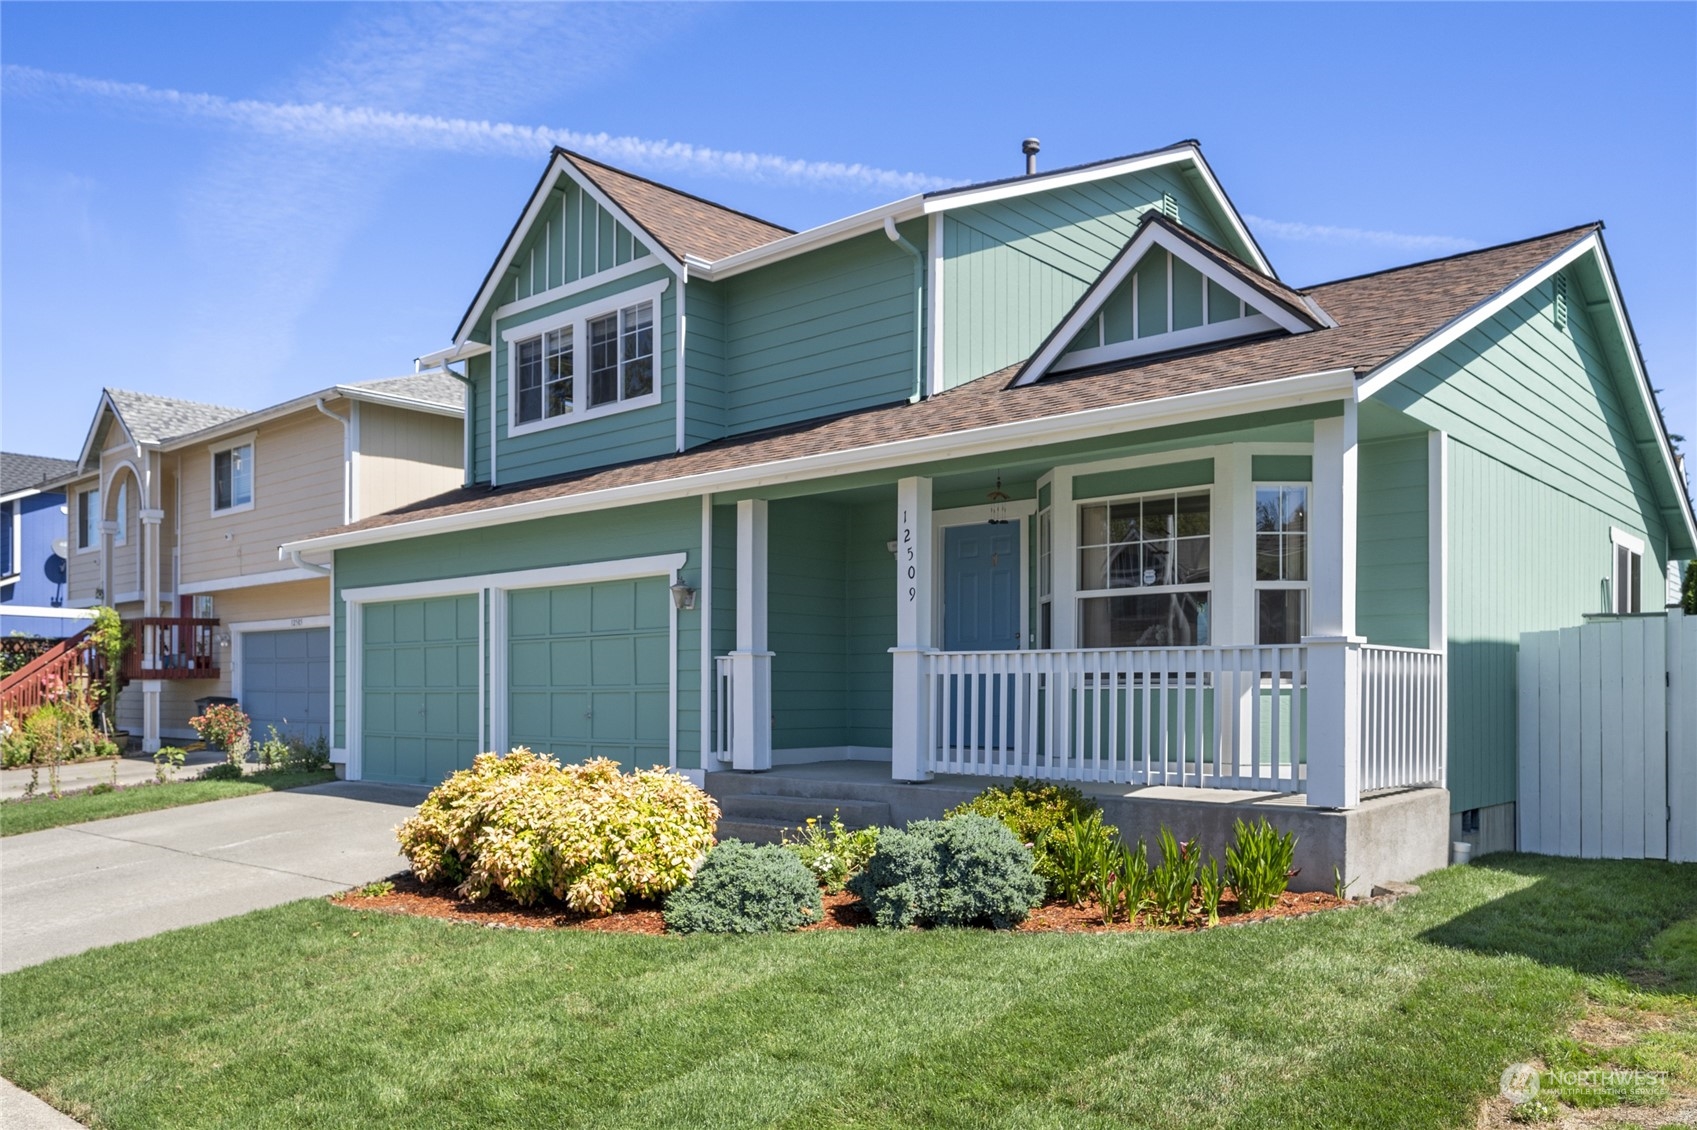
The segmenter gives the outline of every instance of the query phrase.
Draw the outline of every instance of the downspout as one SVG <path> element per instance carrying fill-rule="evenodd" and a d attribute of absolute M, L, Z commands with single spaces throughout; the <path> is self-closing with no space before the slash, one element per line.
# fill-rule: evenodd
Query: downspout
<path fill-rule="evenodd" d="M 924 387 L 923 377 L 924 256 L 920 251 L 899 233 L 893 218 L 887 216 L 884 220 L 884 231 L 888 238 L 902 248 L 914 259 L 915 326 L 914 333 L 914 377 L 913 390 L 909 398 L 910 403 L 918 402 L 923 396 Z"/>
<path fill-rule="evenodd" d="M 330 410 L 327 406 L 323 396 L 315 398 L 315 406 L 318 411 L 342 425 L 344 436 L 344 506 L 343 524 L 348 524 L 354 520 L 353 488 L 352 479 L 352 461 L 354 454 L 352 450 L 352 423 L 350 418 L 346 418 Z"/>
<path fill-rule="evenodd" d="M 442 361 L 441 371 L 461 383 L 465 389 L 465 406 L 462 418 L 463 450 L 462 459 L 464 472 L 462 486 L 471 487 L 473 480 L 472 429 L 475 425 L 475 388 L 468 373 L 462 374 L 453 370 L 448 361 Z M 415 359 L 415 373 L 422 371 L 418 359 Z"/>
<path fill-rule="evenodd" d="M 293 565 L 308 572 L 328 577 L 332 572 L 330 567 L 316 564 L 305 561 L 300 550 L 291 550 L 288 555 Z"/>

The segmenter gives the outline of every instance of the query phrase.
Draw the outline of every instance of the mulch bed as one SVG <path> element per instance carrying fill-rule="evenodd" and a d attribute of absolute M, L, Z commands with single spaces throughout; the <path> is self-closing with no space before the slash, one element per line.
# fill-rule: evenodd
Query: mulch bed
<path fill-rule="evenodd" d="M 556 929 L 629 934 L 664 935 L 663 914 L 657 905 L 637 902 L 612 915 L 597 918 L 573 912 L 556 905 L 523 906 L 500 894 L 475 903 L 457 895 L 452 888 L 426 885 L 405 872 L 392 878 L 394 888 L 390 893 L 367 897 L 355 890 L 332 896 L 331 903 L 351 909 L 420 916 L 506 928 Z M 1118 933 L 1145 930 L 1198 930 L 1201 926 L 1157 927 L 1140 919 L 1135 923 L 1118 922 L 1105 927 L 1095 905 L 1076 907 L 1050 902 L 1034 910 L 1017 932 Z M 1234 899 L 1222 900 L 1221 926 L 1301 916 L 1356 904 L 1323 892 L 1286 892 L 1273 908 L 1240 914 Z M 855 928 L 872 925 L 871 917 L 854 894 L 824 894 L 824 921 L 803 928 L 802 932 Z"/>

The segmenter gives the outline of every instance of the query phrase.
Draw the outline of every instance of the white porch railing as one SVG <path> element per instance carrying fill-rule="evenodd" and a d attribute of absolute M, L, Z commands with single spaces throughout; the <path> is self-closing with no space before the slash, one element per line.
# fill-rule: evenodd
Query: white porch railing
<path fill-rule="evenodd" d="M 979 652 L 939 652 L 927 657 L 925 680 L 931 714 L 930 768 L 935 772 L 1302 792 L 1306 786 L 1304 756 L 1308 689 L 1303 646 Z"/>
<path fill-rule="evenodd" d="M 715 657 L 714 688 L 715 692 L 713 725 L 711 729 L 713 740 L 713 755 L 718 761 L 728 762 L 732 759 L 733 715 L 733 661 L 730 655 Z"/>
<path fill-rule="evenodd" d="M 1446 780 L 1447 684 L 1443 652 L 1370 645 L 1361 647 L 1360 659 L 1362 743 L 1361 791 L 1443 784 Z"/>

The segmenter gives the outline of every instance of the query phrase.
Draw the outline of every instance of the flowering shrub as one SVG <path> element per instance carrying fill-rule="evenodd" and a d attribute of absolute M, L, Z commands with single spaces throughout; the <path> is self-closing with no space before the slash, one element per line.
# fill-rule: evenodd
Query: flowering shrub
<path fill-rule="evenodd" d="M 876 849 L 879 831 L 875 827 L 850 831 L 843 823 L 839 813 L 834 813 L 829 825 L 822 825 L 817 817 L 809 817 L 793 841 L 787 832 L 782 837 L 782 847 L 796 856 L 815 877 L 819 885 L 828 893 L 837 893 L 843 890 L 847 880 L 860 871 Z"/>
<path fill-rule="evenodd" d="M 209 705 L 203 714 L 190 718 L 189 723 L 203 742 L 214 748 L 223 750 L 238 757 L 244 757 L 250 745 L 250 718 L 238 706 L 214 703 Z"/>
<path fill-rule="evenodd" d="M 580 912 L 603 916 L 621 908 L 629 897 L 656 898 L 686 883 L 711 847 L 719 811 L 711 797 L 674 772 L 657 768 L 623 775 L 615 762 L 600 758 L 569 767 L 520 747 L 505 755 L 480 753 L 470 769 L 457 772 L 430 794 L 417 813 L 397 830 L 401 848 L 421 881 L 456 883 L 462 896 L 476 901 L 499 889 L 525 905 L 549 895 Z"/>
<path fill-rule="evenodd" d="M 45 689 L 45 702 L 21 716 L 8 713 L 0 722 L 0 760 L 9 768 L 29 763 L 44 764 L 115 755 L 117 749 L 94 725 L 91 697 L 85 684 L 50 680 Z"/>

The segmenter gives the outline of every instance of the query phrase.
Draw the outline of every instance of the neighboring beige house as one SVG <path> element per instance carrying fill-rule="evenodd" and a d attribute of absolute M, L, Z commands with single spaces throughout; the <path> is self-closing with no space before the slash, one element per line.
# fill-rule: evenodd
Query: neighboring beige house
<path fill-rule="evenodd" d="M 118 719 L 152 751 L 165 739 L 188 738 L 198 699 L 225 696 L 239 700 L 262 738 L 268 726 L 304 738 L 324 733 L 330 718 L 330 581 L 323 568 L 279 558 L 279 545 L 306 534 L 382 512 L 463 485 L 463 389 L 459 379 L 435 370 L 411 376 L 329 387 L 262 410 L 248 411 L 114 389 L 104 389 L 74 474 L 58 481 L 66 496 L 69 606 L 113 605 L 132 626 L 134 637 Z"/>

